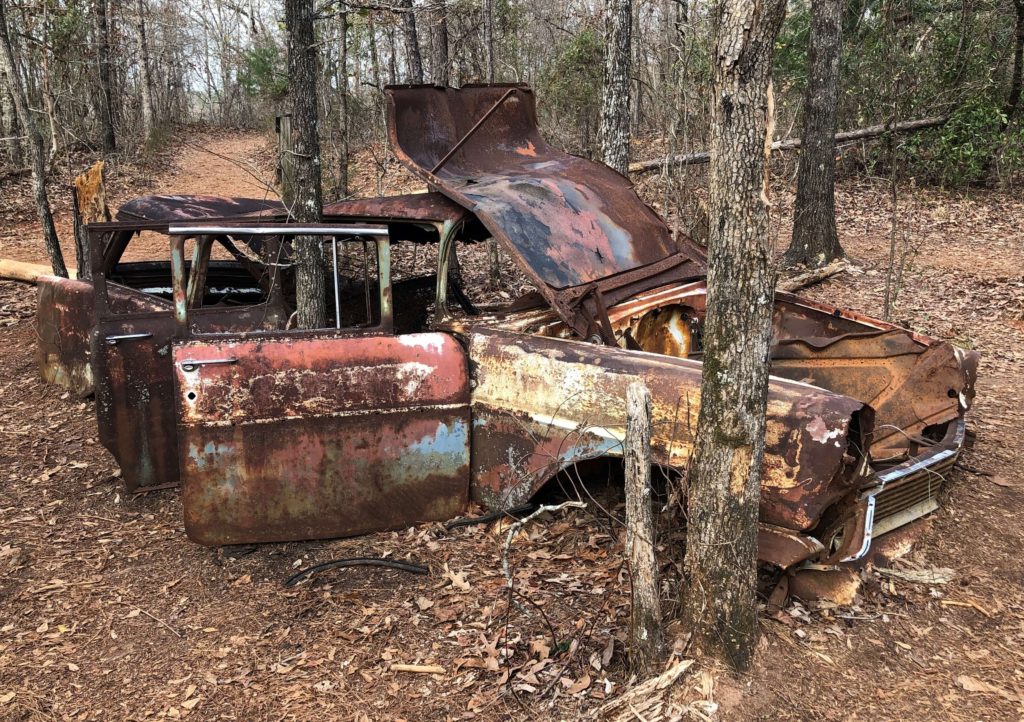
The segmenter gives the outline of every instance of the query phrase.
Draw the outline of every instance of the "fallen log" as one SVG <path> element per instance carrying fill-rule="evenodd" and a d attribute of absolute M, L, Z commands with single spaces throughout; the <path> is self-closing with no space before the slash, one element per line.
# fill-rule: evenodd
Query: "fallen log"
<path fill-rule="evenodd" d="M 52 269 L 49 265 L 24 262 L 8 259 L 0 259 L 0 280 L 11 280 L 35 284 L 40 276 L 54 275 Z M 75 269 L 68 268 L 70 278 L 76 278 Z"/>
<path fill-rule="evenodd" d="M 814 285 L 830 277 L 838 274 L 848 269 L 850 264 L 844 259 L 837 259 L 819 268 L 811 269 L 788 278 L 780 280 L 776 287 L 777 290 L 789 293 Z"/>
<path fill-rule="evenodd" d="M 835 144 L 877 137 L 889 132 L 902 133 L 910 133 L 942 125 L 948 120 L 948 116 L 935 116 L 893 124 L 880 124 L 849 131 L 840 132 L 835 135 Z M 709 151 L 675 155 L 669 159 L 661 158 L 629 164 L 629 174 L 640 175 L 661 169 L 666 165 L 688 165 L 708 163 L 710 159 Z M 775 141 L 772 145 L 772 150 L 792 150 L 801 147 L 801 138 Z"/>

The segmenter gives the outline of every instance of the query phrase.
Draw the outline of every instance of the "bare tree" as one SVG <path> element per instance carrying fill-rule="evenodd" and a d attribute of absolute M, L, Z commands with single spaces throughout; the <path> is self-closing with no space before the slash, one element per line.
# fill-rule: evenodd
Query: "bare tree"
<path fill-rule="evenodd" d="M 30 110 L 21 67 L 15 54 L 10 35 L 7 17 L 7 0 L 0 0 L 0 51 L 2 55 L 0 66 L 6 72 L 16 110 L 21 124 L 28 136 L 30 151 L 35 204 L 42 229 L 45 246 L 55 275 L 67 277 L 68 273 L 60 246 L 49 203 L 46 184 L 46 154 L 44 140 Z"/>
<path fill-rule="evenodd" d="M 624 175 L 628 174 L 630 133 L 630 112 L 632 11 L 632 0 L 610 0 L 608 6 L 606 56 L 600 132 L 600 143 L 603 162 Z"/>
<path fill-rule="evenodd" d="M 139 60 L 141 74 L 142 96 L 142 114 L 144 139 L 147 143 L 152 139 L 155 123 L 155 113 L 151 64 L 147 39 L 145 15 L 145 0 L 137 0 L 137 30 L 140 55 Z"/>
<path fill-rule="evenodd" d="M 808 53 L 808 76 L 804 108 L 804 123 L 797 181 L 798 185 L 791 244 L 786 254 L 786 262 L 820 267 L 844 255 L 837 233 L 835 214 L 835 147 L 834 138 L 837 128 L 837 109 L 844 0 L 815 0 L 811 5 L 811 24 Z"/>
<path fill-rule="evenodd" d="M 410 83 L 419 84 L 423 83 L 424 78 L 415 13 L 412 0 L 400 0 L 399 5 L 402 9 L 402 28 Z"/>
<path fill-rule="evenodd" d="M 116 152 L 116 138 L 114 124 L 114 106 L 113 101 L 107 0 L 94 0 L 94 17 L 98 67 L 99 89 L 94 95 L 95 112 L 100 123 L 102 149 L 105 154 Z"/>
<path fill-rule="evenodd" d="M 1014 40 L 1013 65 L 1010 86 L 1004 110 L 1004 117 L 1003 124 L 1004 130 L 1013 121 L 1020 109 L 1024 84 L 1024 0 L 1014 0 L 1014 5 L 1016 16 Z"/>
<path fill-rule="evenodd" d="M 431 80 L 434 84 L 445 86 L 449 84 L 450 70 L 448 44 L 448 32 L 447 9 L 443 0 L 439 0 L 430 11 L 431 55 Z"/>
<path fill-rule="evenodd" d="M 315 10 L 312 0 L 285 0 L 285 19 L 288 36 L 288 74 L 292 108 L 293 163 L 294 175 L 292 198 L 286 198 L 292 217 L 301 222 L 319 221 L 322 203 L 317 86 L 319 71 L 319 54 L 315 36 Z M 326 327 L 326 265 L 321 246 L 316 238 L 307 237 L 295 239 L 298 325 L 303 328 Z"/>
<path fill-rule="evenodd" d="M 339 14 L 339 24 L 340 46 L 337 76 L 337 82 L 339 94 L 339 133 L 337 179 L 337 193 L 340 198 L 348 197 L 349 190 L 349 164 L 350 156 L 349 133 L 349 88 L 348 65 L 349 58 L 348 39 L 348 12 L 344 11 Z"/>
<path fill-rule="evenodd" d="M 699 649 L 721 657 L 739 670 L 747 667 L 752 657 L 757 629 L 755 596 L 758 515 L 764 443 L 774 277 L 767 202 L 766 156 L 770 145 L 771 108 L 769 87 L 774 43 L 785 13 L 786 0 L 721 0 L 715 7 L 709 183 L 710 223 L 707 302 L 701 399 L 694 455 L 689 471 L 687 543 L 683 600 L 684 618 Z"/>

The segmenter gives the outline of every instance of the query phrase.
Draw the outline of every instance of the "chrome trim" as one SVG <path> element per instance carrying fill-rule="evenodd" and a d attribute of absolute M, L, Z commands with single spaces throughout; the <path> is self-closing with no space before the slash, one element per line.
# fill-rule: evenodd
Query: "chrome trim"
<path fill-rule="evenodd" d="M 213 359 L 199 360 L 187 359 L 182 361 L 178 364 L 184 372 L 195 372 L 200 366 L 209 365 L 224 365 L 237 363 L 238 358 L 227 358 L 223 359 Z"/>
<path fill-rule="evenodd" d="M 123 341 L 140 340 L 153 337 L 153 334 L 149 332 L 145 332 L 141 333 L 125 334 L 108 336 L 103 339 L 105 343 L 110 346 L 114 346 Z"/>
<path fill-rule="evenodd" d="M 873 495 L 867 498 L 867 509 L 865 514 L 864 533 L 861 548 L 854 554 L 841 560 L 843 562 L 857 561 L 865 556 L 870 548 L 873 537 L 874 516 L 875 508 L 875 499 Z"/>
<path fill-rule="evenodd" d="M 380 226 L 310 225 L 288 224 L 264 224 L 252 226 L 238 225 L 214 225 L 190 224 L 188 225 L 173 225 L 168 228 L 169 235 L 241 234 L 262 236 L 275 235 L 364 236 L 388 237 L 388 228 Z"/>

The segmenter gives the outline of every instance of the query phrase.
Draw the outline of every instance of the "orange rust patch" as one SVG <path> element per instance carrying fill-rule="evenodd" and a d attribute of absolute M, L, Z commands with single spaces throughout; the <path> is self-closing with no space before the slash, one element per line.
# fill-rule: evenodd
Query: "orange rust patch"
<path fill-rule="evenodd" d="M 526 147 L 516 148 L 515 151 L 517 154 L 525 156 L 536 157 L 537 153 L 534 144 L 528 140 Z"/>

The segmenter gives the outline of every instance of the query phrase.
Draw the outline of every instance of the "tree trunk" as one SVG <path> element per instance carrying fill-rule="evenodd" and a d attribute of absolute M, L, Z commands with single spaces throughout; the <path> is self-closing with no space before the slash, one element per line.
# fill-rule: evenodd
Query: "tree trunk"
<path fill-rule="evenodd" d="M 755 594 L 758 515 L 763 454 L 774 278 L 767 203 L 766 161 L 770 107 L 768 90 L 774 43 L 785 13 L 786 0 L 722 0 L 715 8 L 709 186 L 710 225 L 704 353 L 700 408 L 694 454 L 689 470 L 687 544 L 682 612 L 698 648 L 721 657 L 737 669 L 746 669 L 752 657 L 757 630 Z"/>
<path fill-rule="evenodd" d="M 632 596 L 629 652 L 632 670 L 644 678 L 655 670 L 662 660 L 665 650 L 658 584 L 651 492 L 651 415 L 652 405 L 650 393 L 642 382 L 632 382 L 627 389 L 627 426 L 625 442 L 626 551 L 631 579 Z"/>
<path fill-rule="evenodd" d="M 450 68 L 449 64 L 448 43 L 447 10 L 443 1 L 439 0 L 430 12 L 431 20 L 431 81 L 436 85 L 447 86 L 449 82 L 449 74 Z"/>
<path fill-rule="evenodd" d="M 400 0 L 399 5 L 402 9 L 402 27 L 408 70 L 408 82 L 414 84 L 422 84 L 424 79 L 421 54 L 420 52 L 415 13 L 412 0 Z"/>
<path fill-rule="evenodd" d="M 841 47 L 843 0 L 816 0 L 812 4 L 808 57 L 808 79 L 804 107 L 804 125 L 798 173 L 798 185 L 794 214 L 794 223 L 791 244 L 786 254 L 786 263 L 815 267 L 822 266 L 845 255 L 837 236 L 834 193 L 835 177 L 835 137 L 837 125 L 837 109 Z"/>
<path fill-rule="evenodd" d="M 337 179 L 338 195 L 340 199 L 347 198 L 349 191 L 349 172 L 348 168 L 350 151 L 349 144 L 349 110 L 348 67 L 348 12 L 342 12 L 339 17 L 340 29 L 340 54 L 337 81 L 339 92 L 339 133 Z"/>
<path fill-rule="evenodd" d="M 292 197 L 284 199 L 292 217 L 299 222 L 319 222 L 322 204 L 320 148 L 319 144 L 317 90 L 319 56 L 315 36 L 313 3 L 309 0 L 285 0 L 285 16 L 288 35 L 288 68 L 292 110 L 291 125 L 294 178 Z M 300 328 L 320 328 L 326 326 L 326 265 L 320 240 L 312 236 L 294 239 L 296 259 L 296 284 L 298 323 Z"/>
<path fill-rule="evenodd" d="M 494 0 L 483 0 L 483 20 L 486 80 L 487 84 L 493 84 L 495 80 L 494 28 Z"/>
<path fill-rule="evenodd" d="M 113 115 L 112 84 L 110 65 L 109 33 L 106 0 L 94 0 L 94 13 L 98 66 L 99 92 L 94 94 L 95 110 L 101 129 L 101 143 L 104 154 L 110 154 L 116 152 L 116 140 Z"/>
<path fill-rule="evenodd" d="M 611 0 L 608 6 L 606 54 L 606 61 L 600 132 L 600 143 L 603 162 L 624 175 L 628 173 L 629 159 L 630 124 L 631 50 L 632 0 Z"/>
<path fill-rule="evenodd" d="M 14 168 L 21 168 L 23 161 L 23 145 L 21 136 L 23 132 L 18 119 L 13 97 L 12 83 L 5 68 L 6 64 L 0 61 L 0 106 L 5 124 L 0 130 L 0 135 L 12 138 L 9 142 L 9 156 L 11 164 Z"/>
<path fill-rule="evenodd" d="M 20 66 L 15 57 L 7 23 L 7 0 L 0 0 L 0 56 L 10 84 L 11 92 L 19 119 L 28 136 L 29 142 L 35 202 L 42 230 L 44 243 L 55 275 L 68 278 L 68 272 L 64 261 L 51 211 L 47 193 L 45 168 L 46 164 L 44 141 L 30 110 Z"/>
<path fill-rule="evenodd" d="M 145 15 L 145 0 L 138 0 L 137 5 L 138 21 L 138 29 L 140 57 L 139 61 L 142 89 L 142 114 L 144 139 L 147 143 L 152 139 L 155 123 L 155 116 L 152 73 L 146 32 Z"/>
<path fill-rule="evenodd" d="M 1013 66 L 1010 87 L 1004 112 L 1003 128 L 1008 127 L 1013 121 L 1020 109 L 1024 84 L 1024 0 L 1014 0 L 1016 15 L 1015 38 Z"/>

